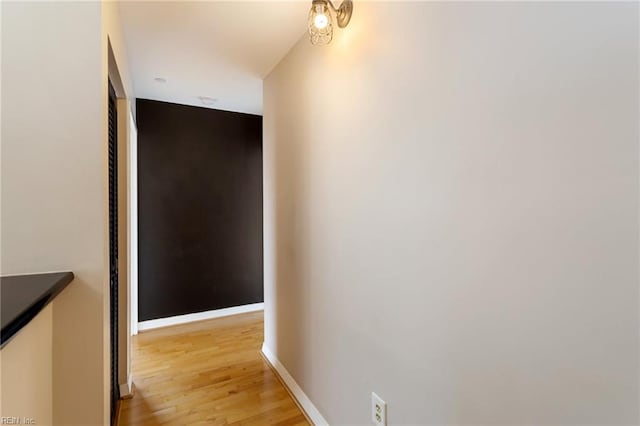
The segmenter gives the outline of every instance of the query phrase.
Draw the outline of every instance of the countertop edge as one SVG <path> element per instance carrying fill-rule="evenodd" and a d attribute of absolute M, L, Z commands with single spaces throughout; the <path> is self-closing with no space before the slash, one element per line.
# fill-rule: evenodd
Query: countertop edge
<path fill-rule="evenodd" d="M 41 297 L 33 301 L 21 314 L 8 324 L 1 329 L 0 336 L 0 350 L 16 335 L 52 301 L 58 295 L 72 282 L 75 276 L 72 272 L 66 272 L 62 272 L 64 275 L 56 280 L 51 286 L 49 290 L 44 293 Z"/>

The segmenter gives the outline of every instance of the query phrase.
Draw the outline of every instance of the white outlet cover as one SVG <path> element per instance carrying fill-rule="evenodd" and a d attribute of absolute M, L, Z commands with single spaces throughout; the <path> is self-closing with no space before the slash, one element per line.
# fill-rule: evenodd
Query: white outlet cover
<path fill-rule="evenodd" d="M 372 392 L 371 397 L 371 419 L 373 424 L 377 426 L 387 426 L 386 406 L 386 402 L 379 397 L 375 392 Z"/>

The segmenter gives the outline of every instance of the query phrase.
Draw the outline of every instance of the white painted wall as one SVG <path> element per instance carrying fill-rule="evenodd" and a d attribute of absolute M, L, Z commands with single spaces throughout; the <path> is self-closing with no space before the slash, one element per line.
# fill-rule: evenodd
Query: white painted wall
<path fill-rule="evenodd" d="M 312 47 L 304 37 L 266 79 L 264 98 L 265 276 L 265 342 L 331 424 L 368 424 L 372 390 L 388 402 L 389 424 L 474 425 L 639 424 L 638 279 L 638 3 L 446 3 L 356 2 L 352 23 L 327 47 Z"/>
<path fill-rule="evenodd" d="M 66 270 L 74 271 L 76 278 L 54 301 L 52 333 L 52 411 L 54 423 L 68 425 L 101 425 L 109 422 L 109 327 L 107 185 L 107 78 L 113 71 L 109 65 L 107 42 L 111 43 L 124 93 L 131 93 L 126 67 L 126 57 L 119 33 L 116 5 L 111 2 L 3 2 L 1 29 L 2 56 L 1 133 L 2 144 L 1 179 L 2 274 L 14 274 Z"/>

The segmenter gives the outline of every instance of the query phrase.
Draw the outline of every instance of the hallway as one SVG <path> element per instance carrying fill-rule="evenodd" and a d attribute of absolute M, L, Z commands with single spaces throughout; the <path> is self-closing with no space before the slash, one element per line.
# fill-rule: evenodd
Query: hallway
<path fill-rule="evenodd" d="M 132 372 L 136 390 L 133 399 L 121 400 L 119 425 L 158 425 L 165 424 L 186 425 L 204 424 L 225 425 L 308 425 L 306 419 L 261 355 L 260 348 L 263 341 L 263 312 L 255 312 L 143 332 L 132 338 Z"/>
<path fill-rule="evenodd" d="M 0 1 L 0 170 L 0 390 L 0 424 L 107 426 L 275 425 L 354 426 L 640 426 L 640 1 L 408 1 L 314 0 L 295 1 L 167 0 Z"/>

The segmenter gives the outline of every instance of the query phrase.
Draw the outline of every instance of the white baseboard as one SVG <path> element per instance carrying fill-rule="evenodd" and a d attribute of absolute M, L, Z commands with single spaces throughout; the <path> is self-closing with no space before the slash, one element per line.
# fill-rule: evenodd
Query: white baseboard
<path fill-rule="evenodd" d="M 138 331 L 143 331 L 163 327 L 210 319 L 250 312 L 259 311 L 264 309 L 264 303 L 254 303 L 256 304 L 251 304 L 227 308 L 189 314 L 144 321 L 138 323 Z"/>
<path fill-rule="evenodd" d="M 121 384 L 119 385 L 120 391 L 120 398 L 123 399 L 129 399 L 133 397 L 133 387 L 132 376 L 133 375 L 129 374 L 127 379 L 127 383 Z"/>
<path fill-rule="evenodd" d="M 319 411 L 297 383 L 271 350 L 263 343 L 262 348 L 262 352 L 267 360 L 278 374 L 290 392 L 315 426 L 328 426 L 328 422 L 324 418 Z"/>

